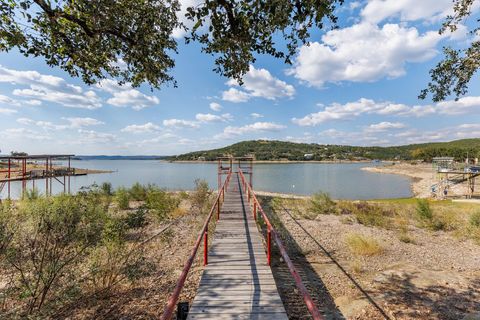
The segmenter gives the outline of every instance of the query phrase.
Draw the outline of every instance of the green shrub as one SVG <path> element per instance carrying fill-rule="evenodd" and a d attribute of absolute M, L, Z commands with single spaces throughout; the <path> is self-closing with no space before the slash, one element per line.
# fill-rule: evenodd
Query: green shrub
<path fill-rule="evenodd" d="M 433 217 L 433 212 L 430 206 L 428 201 L 425 199 L 418 199 L 417 202 L 416 213 L 418 218 L 423 221 L 432 221 Z"/>
<path fill-rule="evenodd" d="M 28 303 L 26 312 L 30 314 L 41 309 L 47 300 L 67 288 L 73 288 L 75 283 L 77 267 L 88 254 L 90 248 L 95 247 L 100 240 L 104 223 L 105 213 L 94 195 L 84 192 L 77 196 L 63 195 L 33 200 L 22 200 L 18 207 L 18 217 L 22 217 L 22 221 L 16 220 L 15 231 L 2 259 L 17 272 L 14 284 L 20 295 Z"/>
<path fill-rule="evenodd" d="M 115 199 L 119 208 L 123 210 L 125 210 L 129 208 L 129 203 L 130 197 L 129 193 L 125 188 L 121 187 L 117 189 L 115 193 Z"/>
<path fill-rule="evenodd" d="M 313 195 L 310 201 L 310 205 L 309 212 L 310 212 L 317 215 L 320 214 L 331 214 L 336 213 L 336 204 L 330 197 L 328 193 L 320 192 Z"/>
<path fill-rule="evenodd" d="M 147 223 L 146 217 L 147 213 L 147 209 L 143 206 L 133 211 L 128 212 L 126 217 L 125 218 L 125 222 L 128 227 L 134 229 L 136 229 L 144 227 Z"/>
<path fill-rule="evenodd" d="M 15 232 L 15 227 L 19 222 L 19 217 L 15 217 L 14 209 L 12 201 L 6 201 L 2 203 L 0 201 L 0 256 L 5 253 L 7 248 L 11 241 Z"/>
<path fill-rule="evenodd" d="M 96 247 L 90 258 L 90 268 L 89 279 L 93 285 L 96 291 L 101 290 L 110 289 L 119 280 L 123 273 L 123 270 L 127 263 L 130 257 L 128 248 L 126 244 L 126 222 L 122 219 L 114 217 L 109 217 L 105 223 L 105 227 L 102 233 L 102 240 L 101 245 Z"/>
<path fill-rule="evenodd" d="M 40 197 L 40 193 L 37 188 L 33 188 L 31 189 L 27 189 L 22 196 L 22 199 L 33 200 L 37 199 Z"/>
<path fill-rule="evenodd" d="M 192 208 L 194 208 L 197 212 L 201 213 L 204 211 L 211 193 L 211 191 L 208 184 L 205 180 L 197 179 L 193 182 L 195 183 L 195 187 L 194 192 L 189 196 Z"/>
<path fill-rule="evenodd" d="M 156 188 L 151 187 L 147 192 L 145 205 L 149 209 L 161 220 L 167 218 L 172 211 L 180 205 L 180 200 L 174 196 L 170 195 L 166 191 Z"/>
<path fill-rule="evenodd" d="M 112 184 L 109 182 L 103 182 L 100 188 L 103 194 L 109 196 L 111 196 L 113 193 Z"/>
<path fill-rule="evenodd" d="M 470 217 L 469 221 L 471 226 L 475 227 L 480 228 L 480 211 L 476 211 L 478 212 L 473 213 Z"/>
<path fill-rule="evenodd" d="M 355 217 L 358 223 L 362 224 L 366 226 L 372 226 L 386 228 L 390 227 L 390 221 L 389 217 L 395 214 L 394 212 L 382 209 L 379 205 L 374 204 L 370 204 L 367 202 L 354 203 L 352 215 L 353 214 Z"/>
<path fill-rule="evenodd" d="M 131 199 L 138 201 L 145 201 L 147 196 L 147 192 L 149 188 L 146 187 L 137 182 L 129 189 L 129 192 Z"/>

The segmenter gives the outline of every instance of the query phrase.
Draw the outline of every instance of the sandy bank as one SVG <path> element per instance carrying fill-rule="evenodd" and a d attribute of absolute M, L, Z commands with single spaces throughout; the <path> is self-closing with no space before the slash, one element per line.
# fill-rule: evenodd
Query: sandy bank
<path fill-rule="evenodd" d="M 420 198 L 427 198 L 431 197 L 431 186 L 436 183 L 436 174 L 431 164 L 420 164 L 398 163 L 393 164 L 386 164 L 381 166 L 371 167 L 365 167 L 361 169 L 371 172 L 403 175 L 412 178 L 411 186 L 414 196 Z M 466 192 L 466 187 L 463 185 L 454 185 L 448 191 L 448 195 L 454 197 L 464 195 Z"/>

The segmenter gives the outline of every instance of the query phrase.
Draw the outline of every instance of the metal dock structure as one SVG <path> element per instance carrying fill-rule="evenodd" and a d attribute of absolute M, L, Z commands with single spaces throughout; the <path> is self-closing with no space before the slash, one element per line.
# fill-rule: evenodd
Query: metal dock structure
<path fill-rule="evenodd" d="M 172 319 L 176 310 L 176 319 L 242 319 L 265 320 L 287 320 L 288 316 L 280 296 L 270 266 L 273 241 L 295 282 L 298 293 L 302 296 L 308 310 L 314 320 L 324 319 L 304 285 L 285 248 L 278 234 L 268 218 L 256 196 L 251 184 L 253 172 L 252 158 L 220 158 L 218 162 L 219 187 L 217 197 L 209 213 L 174 289 L 161 316 L 162 320 Z M 203 241 L 203 259 L 204 269 L 196 295 L 191 306 L 186 308 L 185 303 L 177 304 L 190 269 L 196 259 L 197 252 Z M 209 243 L 209 224 L 214 226 L 213 242 Z"/>

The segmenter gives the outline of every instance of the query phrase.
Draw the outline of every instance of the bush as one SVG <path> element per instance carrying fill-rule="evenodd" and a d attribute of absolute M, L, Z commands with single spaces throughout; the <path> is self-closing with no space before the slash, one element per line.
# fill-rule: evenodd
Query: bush
<path fill-rule="evenodd" d="M 205 180 L 197 179 L 193 182 L 195 183 L 195 188 L 194 192 L 190 195 L 191 206 L 199 213 L 203 212 L 210 196 L 211 195 L 211 191 L 208 184 Z"/>
<path fill-rule="evenodd" d="M 133 211 L 128 212 L 126 217 L 125 218 L 125 222 L 128 227 L 132 229 L 136 229 L 144 227 L 147 223 L 146 217 L 147 213 L 147 209 L 143 206 Z"/>
<path fill-rule="evenodd" d="M 89 279 L 92 283 L 96 291 L 101 290 L 109 289 L 122 277 L 124 268 L 127 264 L 130 257 L 128 248 L 125 241 L 126 231 L 126 222 L 122 219 L 111 217 L 109 217 L 105 223 L 105 227 L 102 233 L 102 243 L 93 252 L 90 261 L 90 268 Z"/>
<path fill-rule="evenodd" d="M 52 197 L 21 201 L 18 208 L 18 216 L 24 221 L 16 221 L 16 229 L 5 251 L 4 261 L 14 269 L 18 274 L 16 278 L 15 287 L 20 296 L 24 298 L 27 304 L 27 314 L 41 309 L 54 292 L 59 292 L 61 288 L 72 287 L 74 283 L 76 267 L 87 255 L 89 248 L 93 248 L 99 242 L 103 227 L 105 212 L 97 199 L 87 193 L 81 193 L 77 196 L 63 195 Z"/>
<path fill-rule="evenodd" d="M 425 199 L 418 199 L 417 202 L 416 213 L 418 218 L 423 221 L 431 221 L 433 218 L 433 212 L 430 206 L 428 201 Z"/>
<path fill-rule="evenodd" d="M 117 189 L 115 193 L 115 199 L 119 208 L 123 210 L 125 210 L 129 208 L 129 202 L 130 198 L 129 194 L 125 188 L 121 187 Z"/>
<path fill-rule="evenodd" d="M 103 194 L 109 196 L 111 196 L 113 193 L 112 184 L 109 182 L 103 182 L 100 188 Z"/>
<path fill-rule="evenodd" d="M 454 215 L 450 213 L 441 213 L 435 214 L 431 208 L 428 201 L 424 199 L 418 199 L 417 202 L 416 212 L 417 218 L 420 222 L 423 227 L 430 229 L 434 231 L 445 230 L 452 230 L 456 229 L 456 220 Z"/>
<path fill-rule="evenodd" d="M 330 197 L 328 193 L 320 192 L 313 195 L 310 201 L 310 206 L 309 211 L 317 215 L 320 214 L 329 214 L 336 213 L 336 204 Z"/>
<path fill-rule="evenodd" d="M 379 242 L 374 238 L 354 233 L 347 235 L 345 241 L 351 252 L 355 255 L 367 256 L 371 256 L 379 254 L 383 252 L 383 249 Z"/>
<path fill-rule="evenodd" d="M 27 189 L 22 196 L 22 199 L 33 200 L 37 199 L 40 197 L 40 193 L 37 188 L 33 188 L 31 189 Z"/>
<path fill-rule="evenodd" d="M 146 197 L 146 201 L 145 203 L 147 208 L 151 210 L 160 220 L 167 218 L 172 211 L 177 208 L 180 203 L 179 199 L 169 194 L 166 191 L 156 188 L 151 187 L 148 191 Z"/>
<path fill-rule="evenodd" d="M 19 222 L 19 217 L 15 217 L 13 205 L 11 201 L 6 201 L 2 203 L 0 201 L 0 256 L 5 252 L 12 239 L 15 232 L 15 227 Z"/>
<path fill-rule="evenodd" d="M 147 197 L 147 193 L 149 188 L 146 187 L 137 182 L 129 189 L 130 198 L 137 201 L 145 201 Z"/>
<path fill-rule="evenodd" d="M 364 202 L 354 204 L 352 213 L 355 217 L 358 223 L 362 224 L 366 226 L 372 226 L 386 228 L 390 227 L 390 222 L 389 217 L 395 213 L 393 212 L 382 209 L 379 205 L 371 204 Z"/>
<path fill-rule="evenodd" d="M 188 192 L 184 191 L 180 191 L 179 196 L 179 197 L 181 200 L 185 200 L 189 199 L 189 195 Z"/>
<path fill-rule="evenodd" d="M 476 211 L 478 212 L 473 213 L 470 217 L 469 221 L 471 226 L 475 227 L 480 228 L 480 211 Z"/>

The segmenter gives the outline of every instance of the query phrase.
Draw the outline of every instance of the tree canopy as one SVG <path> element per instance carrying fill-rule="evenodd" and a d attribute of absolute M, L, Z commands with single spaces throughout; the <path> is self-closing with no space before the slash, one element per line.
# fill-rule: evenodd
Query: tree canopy
<path fill-rule="evenodd" d="M 214 71 L 241 82 L 241 78 L 249 69 L 249 65 L 255 61 L 255 53 L 265 54 L 284 59 L 287 64 L 299 45 L 305 43 L 312 27 L 323 28 L 325 19 L 334 25 L 336 19 L 333 13 L 336 5 L 344 0 L 288 0 L 256 1 L 207 0 L 197 6 L 188 8 L 185 16 L 194 23 L 190 29 L 178 19 L 180 5 L 178 0 L 5 0 L 0 3 L 0 51 L 7 51 L 16 48 L 26 56 L 42 56 L 50 66 L 58 66 L 73 76 L 80 76 L 88 85 L 107 77 L 117 78 L 121 83 L 129 82 L 135 87 L 145 82 L 156 88 L 166 83 L 176 84 L 170 73 L 175 64 L 173 56 L 177 53 L 177 41 L 172 35 L 175 30 L 182 27 L 187 33 L 186 42 L 195 41 L 200 43 L 204 52 L 215 56 Z M 274 37 L 282 37 L 286 42 L 284 49 L 275 44 Z"/>
<path fill-rule="evenodd" d="M 457 99 L 468 92 L 469 83 L 473 76 L 480 67 L 480 42 L 476 36 L 473 41 L 465 48 L 459 49 L 455 49 L 451 47 L 444 47 L 444 57 L 430 72 L 431 80 L 426 89 L 423 90 L 418 98 L 425 99 L 429 93 L 432 95 L 432 100 L 436 102 L 444 100 L 453 93 Z M 453 7 L 454 13 L 447 18 L 440 30 L 441 35 L 447 31 L 456 31 L 459 25 L 464 23 L 472 14 L 472 5 L 478 0 L 453 0 Z M 476 24 L 470 31 L 470 35 L 477 36 L 480 29 L 478 26 L 479 19 L 476 19 Z"/>
<path fill-rule="evenodd" d="M 58 66 L 73 76 L 82 78 L 85 83 L 91 84 L 108 77 L 116 78 L 120 83 L 130 83 L 135 87 L 145 82 L 155 89 L 169 83 L 177 84 L 171 74 L 178 44 L 173 35 L 176 30 L 182 29 L 187 32 L 186 42 L 199 42 L 203 52 L 215 57 L 214 71 L 242 83 L 242 77 L 249 69 L 250 64 L 255 62 L 255 54 L 265 54 L 282 59 L 289 65 L 298 47 L 307 42 L 312 28 L 322 29 L 326 26 L 336 27 L 337 18 L 334 13 L 336 6 L 342 5 L 345 0 L 253 0 L 206 0 L 198 5 L 187 8 L 185 18 L 191 21 L 191 27 L 182 21 L 179 0 L 3 0 L 0 4 L 0 51 L 6 51 L 16 48 L 26 56 L 43 57 L 50 66 Z M 454 94 L 457 98 L 467 93 L 470 80 L 480 66 L 480 42 L 477 37 L 465 48 L 457 49 L 444 47 L 444 58 L 430 71 L 431 81 L 418 97 L 424 99 L 431 93 L 433 101 L 441 101 Z M 454 31 L 470 17 L 475 0 L 453 0 L 453 14 L 447 18 L 439 32 Z M 475 36 L 480 28 L 474 25 L 470 33 Z"/>

